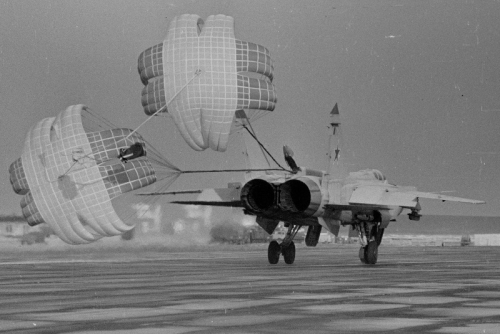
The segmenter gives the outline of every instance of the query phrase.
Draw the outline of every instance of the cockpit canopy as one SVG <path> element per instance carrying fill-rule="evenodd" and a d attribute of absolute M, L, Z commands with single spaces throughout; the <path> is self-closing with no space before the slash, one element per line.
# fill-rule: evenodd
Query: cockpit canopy
<path fill-rule="evenodd" d="M 353 172 L 349 173 L 349 178 L 351 178 L 359 180 L 372 180 L 385 181 L 387 180 L 384 174 L 378 170 L 374 169 L 365 169 L 367 170 L 362 170 L 355 172 Z"/>

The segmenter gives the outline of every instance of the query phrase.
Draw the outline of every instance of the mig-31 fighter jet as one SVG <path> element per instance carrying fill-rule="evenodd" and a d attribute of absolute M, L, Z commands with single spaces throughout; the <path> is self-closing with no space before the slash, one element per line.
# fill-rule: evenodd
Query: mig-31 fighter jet
<path fill-rule="evenodd" d="M 307 227 L 305 242 L 307 246 L 316 247 L 323 227 L 337 236 L 341 225 L 348 225 L 358 232 L 361 245 L 359 256 L 362 263 L 373 264 L 377 263 L 378 252 L 385 230 L 392 221 L 405 210 L 409 210 L 409 220 L 419 221 L 421 207 L 419 202 L 421 198 L 476 204 L 483 204 L 483 201 L 417 191 L 415 187 L 392 185 L 379 170 L 369 169 L 346 173 L 343 161 L 341 144 L 342 140 L 340 117 L 337 103 L 329 116 L 329 172 L 321 171 L 298 166 L 293 158 L 293 152 L 287 145 L 283 148 L 285 160 L 290 168 L 287 172 L 246 172 L 246 183 L 232 183 L 226 188 L 210 189 L 193 191 L 162 193 L 169 194 L 215 192 L 221 200 L 213 201 L 187 200 L 174 201 L 171 203 L 234 207 L 241 208 L 245 214 L 256 216 L 256 222 L 271 235 L 281 221 L 288 228 L 286 236 L 280 244 L 275 240 L 271 241 L 268 248 L 268 259 L 271 264 L 277 264 L 281 255 L 287 264 L 293 264 L 295 257 L 295 246 L 293 240 L 300 228 Z M 251 150 L 249 144 L 255 143 L 245 140 L 247 159 L 251 169 L 269 168 L 269 162 L 254 157 L 258 156 L 263 147 L 258 147 Z M 245 125 L 247 121 L 243 109 L 236 112 L 236 118 Z"/>

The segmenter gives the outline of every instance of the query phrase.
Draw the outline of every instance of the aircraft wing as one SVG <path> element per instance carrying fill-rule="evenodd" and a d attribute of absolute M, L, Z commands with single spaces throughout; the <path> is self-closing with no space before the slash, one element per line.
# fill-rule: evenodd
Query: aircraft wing
<path fill-rule="evenodd" d="M 345 204 L 347 205 L 339 204 L 327 204 L 323 207 L 327 210 L 336 211 L 344 211 L 365 212 L 370 212 L 376 210 L 388 210 L 391 208 L 387 206 L 378 205 L 364 204 Z"/>
<path fill-rule="evenodd" d="M 483 201 L 475 200 L 432 193 L 420 192 L 411 187 L 400 187 L 370 186 L 358 187 L 353 193 L 349 201 L 349 204 L 360 205 L 376 205 L 390 207 L 395 207 L 397 206 L 410 209 L 417 209 L 419 204 L 417 203 L 419 198 L 435 199 L 443 201 L 451 201 L 476 204 L 486 203 Z"/>
<path fill-rule="evenodd" d="M 450 196 L 434 193 L 430 193 L 415 191 L 411 191 L 407 193 L 417 198 L 438 199 L 436 200 L 447 201 L 460 202 L 464 203 L 479 204 L 483 204 L 487 203 L 485 201 L 470 199 L 458 197 Z"/>

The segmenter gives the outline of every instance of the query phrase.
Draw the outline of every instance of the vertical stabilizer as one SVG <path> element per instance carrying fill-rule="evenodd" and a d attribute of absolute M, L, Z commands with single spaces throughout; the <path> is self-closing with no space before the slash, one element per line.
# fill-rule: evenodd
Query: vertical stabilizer
<path fill-rule="evenodd" d="M 338 104 L 336 103 L 329 115 L 328 129 L 329 133 L 328 154 L 329 166 L 328 170 L 329 174 L 332 179 L 340 179 L 345 177 L 347 173 L 346 171 L 343 152 L 342 151 L 342 136 L 340 116 L 338 106 Z"/>
<path fill-rule="evenodd" d="M 256 136 L 254 131 L 244 111 L 245 110 L 237 110 L 235 114 L 235 122 L 243 129 L 239 131 L 242 138 L 243 144 L 243 153 L 247 169 L 266 169 L 271 168 L 270 161 L 262 148 L 256 140 L 249 134 L 249 130 L 255 136 Z M 263 171 L 257 172 L 245 172 L 245 180 L 247 181 L 256 177 L 267 174 Z"/>

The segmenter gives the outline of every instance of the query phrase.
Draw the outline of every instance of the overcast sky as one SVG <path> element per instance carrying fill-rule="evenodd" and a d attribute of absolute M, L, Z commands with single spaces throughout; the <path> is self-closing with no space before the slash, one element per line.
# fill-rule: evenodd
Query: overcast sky
<path fill-rule="evenodd" d="M 204 18 L 213 14 L 225 14 L 235 17 L 235 38 L 260 44 L 268 48 L 275 61 L 274 83 L 279 94 L 276 110 L 254 124 L 259 137 L 282 163 L 282 144 L 292 147 L 299 165 L 325 170 L 327 142 L 325 122 L 334 104 L 339 104 L 346 144 L 345 151 L 351 162 L 350 171 L 372 167 L 381 170 L 392 183 L 415 186 L 422 191 L 454 191 L 450 195 L 486 200 L 489 204 L 480 206 L 422 201 L 423 214 L 500 215 L 500 3 L 495 1 L 198 1 L 1 1 L 0 5 L 0 134 L 1 138 L 0 213 L 20 213 L 20 197 L 11 190 L 8 171 L 9 165 L 20 156 L 27 130 L 42 118 L 54 116 L 70 105 L 82 103 L 120 127 L 134 128 L 145 119 L 140 100 L 142 86 L 137 71 L 137 58 L 143 50 L 163 40 L 172 17 L 183 14 L 197 14 Z M 226 153 L 192 151 L 185 143 L 172 122 L 162 119 L 146 124 L 140 132 L 172 162 L 183 169 L 210 168 L 244 168 L 240 141 L 234 140 Z M 238 174 L 181 177 L 170 189 L 218 187 L 243 178 Z"/>

